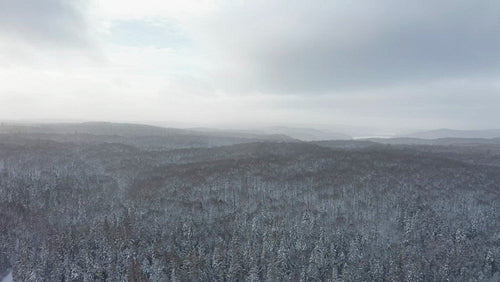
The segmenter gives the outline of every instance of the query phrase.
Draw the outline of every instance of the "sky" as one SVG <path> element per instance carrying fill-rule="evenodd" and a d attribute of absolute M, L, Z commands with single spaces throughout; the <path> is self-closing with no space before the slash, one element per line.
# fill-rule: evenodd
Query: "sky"
<path fill-rule="evenodd" d="M 500 0 L 433 0 L 411 1 L 389 0 L 370 1 L 334 0 L 255 0 L 251 1 L 187 0 L 0 0 L 0 120 L 98 121 L 140 122 L 184 126 L 239 127 L 280 125 L 337 129 L 355 128 L 383 132 L 444 128 L 467 129 L 499 128 L 500 115 Z"/>

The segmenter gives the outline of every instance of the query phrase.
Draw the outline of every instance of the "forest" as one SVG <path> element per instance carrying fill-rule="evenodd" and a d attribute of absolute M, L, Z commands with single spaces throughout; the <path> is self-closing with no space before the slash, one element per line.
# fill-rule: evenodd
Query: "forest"
<path fill-rule="evenodd" d="M 14 281 L 500 281 L 500 141 L 495 139 L 473 140 L 462 139 L 421 142 L 398 140 L 351 140 L 306 142 L 283 136 L 214 134 L 186 131 L 168 131 L 122 125 L 88 125 L 52 128 L 0 127 L 0 275 L 12 271 Z"/>

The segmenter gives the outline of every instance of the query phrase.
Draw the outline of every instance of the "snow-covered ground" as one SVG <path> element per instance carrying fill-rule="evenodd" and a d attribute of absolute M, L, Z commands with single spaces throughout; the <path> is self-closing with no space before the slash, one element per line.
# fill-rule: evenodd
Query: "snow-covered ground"
<path fill-rule="evenodd" d="M 13 278 L 12 273 L 11 271 L 8 275 L 3 278 L 2 278 L 1 282 L 13 282 Z"/>

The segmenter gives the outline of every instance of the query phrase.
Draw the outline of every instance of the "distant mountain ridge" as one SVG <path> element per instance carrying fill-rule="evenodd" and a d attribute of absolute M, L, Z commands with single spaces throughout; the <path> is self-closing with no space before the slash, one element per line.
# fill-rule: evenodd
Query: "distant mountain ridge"
<path fill-rule="evenodd" d="M 437 138 L 433 139 L 415 138 L 399 137 L 401 138 L 373 138 L 361 139 L 364 141 L 369 141 L 381 144 L 400 145 L 439 145 L 443 146 L 452 145 L 490 145 L 496 145 L 500 144 L 500 138 Z"/>
<path fill-rule="evenodd" d="M 85 122 L 81 123 L 61 123 L 39 124 L 25 124 L 3 123 L 0 126 L 0 133 L 22 133 L 31 134 L 35 133 L 52 134 L 80 134 L 103 135 L 130 136 L 158 136 L 187 135 L 223 137 L 243 138 L 256 139 L 261 139 L 267 141 L 293 141 L 293 138 L 282 134 L 248 134 L 225 131 L 213 130 L 206 130 L 184 129 L 164 127 L 141 124 L 102 122 Z"/>
<path fill-rule="evenodd" d="M 162 136 L 172 134 L 188 134 L 189 131 L 180 129 L 170 128 L 166 128 L 141 124 L 118 123 L 104 122 L 84 122 L 82 123 L 53 123 L 27 124 L 3 123 L 0 127 L 0 132 L 7 133 L 25 133 L 76 134 L 108 135 L 131 136 Z"/>
<path fill-rule="evenodd" d="M 352 137 L 346 134 L 336 132 L 332 132 L 328 130 L 321 130 L 313 128 L 290 127 L 280 126 L 265 128 L 260 132 L 267 133 L 283 134 L 294 138 L 299 139 L 305 141 L 310 141 L 333 140 L 352 140 Z"/>
<path fill-rule="evenodd" d="M 287 136 L 291 138 L 296 139 L 303 141 L 312 141 L 335 140 L 352 140 L 352 137 L 346 134 L 338 133 L 325 130 L 320 130 L 312 128 L 291 127 L 281 126 L 276 126 L 272 127 L 266 127 L 254 129 L 248 129 L 244 130 L 240 129 L 224 129 L 202 128 L 191 128 L 191 130 L 202 132 L 216 132 L 228 134 L 236 134 L 237 136 L 246 135 L 252 136 L 256 135 L 258 136 L 262 135 L 271 136 Z"/>
<path fill-rule="evenodd" d="M 222 146 L 236 144 L 256 142 L 298 142 L 298 140 L 285 135 L 273 134 L 248 134 L 219 131 L 198 131 L 187 129 L 170 128 L 139 124 L 116 123 L 104 122 L 87 122 L 83 123 L 28 124 L 1 123 L 0 128 L 0 134 L 6 135 L 2 138 L 7 138 L 12 134 L 32 140 L 46 139 L 58 142 L 91 143 L 120 143 L 135 146 L 149 150 L 210 147 Z"/>
<path fill-rule="evenodd" d="M 429 139 L 456 138 L 500 138 L 500 129 L 478 130 L 466 130 L 444 129 L 438 129 L 434 130 L 426 131 L 399 136 L 400 137 L 412 138 Z"/>

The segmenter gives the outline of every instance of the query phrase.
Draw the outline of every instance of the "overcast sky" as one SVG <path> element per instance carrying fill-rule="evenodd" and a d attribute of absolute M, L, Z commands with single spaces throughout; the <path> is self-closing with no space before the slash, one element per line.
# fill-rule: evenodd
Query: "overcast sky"
<path fill-rule="evenodd" d="M 390 0 L 367 1 L 337 0 L 300 1 L 290 0 L 217 1 L 123 0 L 0 0 L 0 120 L 89 120 L 161 122 L 201 126 L 289 125 L 294 126 L 372 128 L 386 132 L 404 130 L 444 128 L 471 129 L 498 128 L 500 119 L 500 0 L 432 0 L 412 1 Z"/>

